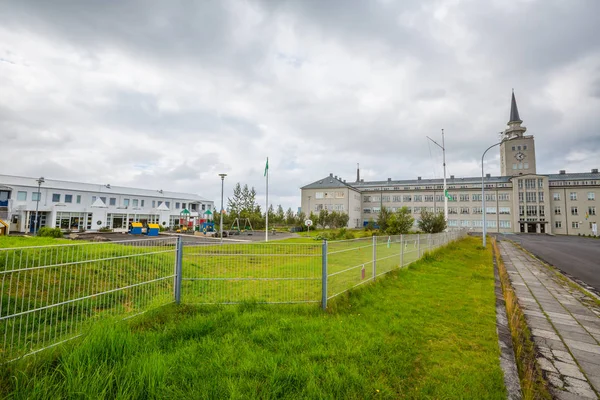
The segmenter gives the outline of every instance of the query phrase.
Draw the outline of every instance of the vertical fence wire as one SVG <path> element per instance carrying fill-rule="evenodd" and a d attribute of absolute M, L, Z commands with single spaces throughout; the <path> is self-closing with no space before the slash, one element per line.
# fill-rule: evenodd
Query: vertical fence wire
<path fill-rule="evenodd" d="M 89 243 L 0 249 L 0 362 L 11 360 L 73 338 L 81 334 L 83 329 L 101 318 L 126 318 L 141 313 L 152 307 L 172 302 L 173 259 L 175 254 L 175 240 L 171 238 L 160 238 L 106 243 Z"/>

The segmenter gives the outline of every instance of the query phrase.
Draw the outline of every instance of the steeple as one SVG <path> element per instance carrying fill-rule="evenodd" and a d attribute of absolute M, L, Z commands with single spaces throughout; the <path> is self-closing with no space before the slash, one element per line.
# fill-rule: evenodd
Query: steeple
<path fill-rule="evenodd" d="M 522 123 L 523 121 L 520 119 L 518 110 L 514 93 L 514 89 L 513 88 L 512 95 L 511 106 L 509 124 L 513 122 L 518 122 Z"/>

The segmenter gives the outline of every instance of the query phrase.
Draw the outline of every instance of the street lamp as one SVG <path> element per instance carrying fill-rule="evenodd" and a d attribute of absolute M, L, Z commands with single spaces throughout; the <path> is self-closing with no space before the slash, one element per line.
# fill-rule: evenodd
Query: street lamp
<path fill-rule="evenodd" d="M 223 210 L 224 212 L 223 205 L 223 198 L 224 182 L 224 178 L 228 175 L 223 173 L 218 175 L 220 176 L 222 181 L 221 200 L 220 222 L 220 242 L 222 245 L 223 239 Z"/>
<path fill-rule="evenodd" d="M 44 177 L 41 177 L 35 181 L 38 183 L 38 193 L 36 205 L 36 209 L 34 227 L 33 233 L 35 237 L 37 235 L 38 225 L 38 217 L 39 203 L 41 196 L 41 184 L 45 182 Z"/>
<path fill-rule="evenodd" d="M 482 173 L 482 204 L 483 226 L 482 230 L 483 236 L 483 248 L 487 247 L 486 246 L 486 215 L 485 196 L 484 173 L 484 157 L 487 152 L 492 148 L 501 144 L 507 141 L 512 140 L 515 136 L 509 138 L 501 140 L 501 141 L 487 148 L 482 155 L 481 167 Z"/>

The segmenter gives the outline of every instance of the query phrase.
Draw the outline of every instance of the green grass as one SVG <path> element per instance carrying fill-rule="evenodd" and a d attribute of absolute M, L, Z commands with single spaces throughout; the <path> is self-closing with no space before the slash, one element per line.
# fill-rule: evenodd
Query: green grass
<path fill-rule="evenodd" d="M 39 237 L 17 236 L 0 236 L 0 248 L 12 248 L 16 247 L 37 246 L 46 246 L 51 245 L 73 243 L 73 241 L 68 239 L 58 239 L 46 237 Z"/>
<path fill-rule="evenodd" d="M 0 373 L 0 396 L 17 399 L 76 398 L 132 398 L 141 399 L 164 398 L 184 399 L 191 398 L 277 398 L 378 399 L 505 398 L 496 332 L 494 282 L 490 250 L 479 249 L 477 239 L 467 238 L 402 270 L 336 299 L 325 314 L 315 305 L 297 306 L 264 305 L 246 302 L 236 306 L 166 306 L 124 323 L 103 323 L 82 339 L 5 366 Z"/>

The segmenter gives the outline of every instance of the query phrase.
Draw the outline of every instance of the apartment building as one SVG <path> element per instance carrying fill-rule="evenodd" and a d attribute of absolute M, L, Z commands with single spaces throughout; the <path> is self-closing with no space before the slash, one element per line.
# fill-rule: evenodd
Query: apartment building
<path fill-rule="evenodd" d="M 577 235 L 598 234 L 597 228 L 599 220 L 597 198 L 600 193 L 600 175 L 597 169 L 580 173 L 568 173 L 562 169 L 558 174 L 537 174 L 534 136 L 525 134 L 527 129 L 520 118 L 515 97 L 513 92 L 508 127 L 502 134 L 503 143 L 499 146 L 501 163 L 501 176 L 493 177 L 488 174 L 484 177 L 485 210 L 482 203 L 482 177 L 459 178 L 452 176 L 446 181 L 450 198 L 448 205 L 448 228 L 465 228 L 480 232 L 483 228 L 483 213 L 486 217 L 486 228 L 488 232 L 526 232 Z M 349 214 L 349 227 L 362 227 L 371 219 L 376 220 L 382 206 L 394 211 L 406 205 L 417 221 L 422 210 L 444 212 L 443 179 L 420 179 L 407 180 L 363 181 L 357 168 L 357 181 L 349 183 L 332 174 L 301 188 L 301 208 L 308 216 L 311 212 L 318 213 L 321 209 L 343 211 Z"/>

